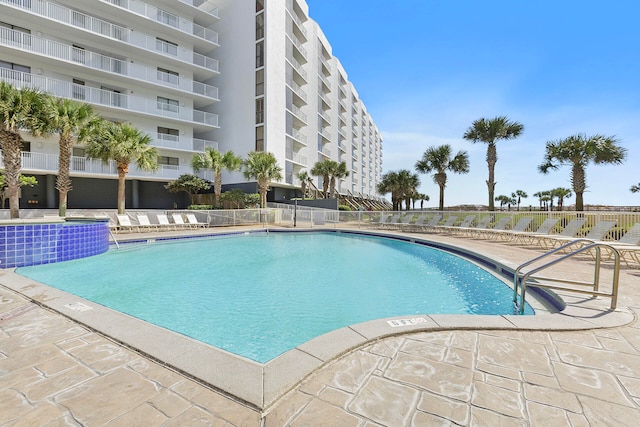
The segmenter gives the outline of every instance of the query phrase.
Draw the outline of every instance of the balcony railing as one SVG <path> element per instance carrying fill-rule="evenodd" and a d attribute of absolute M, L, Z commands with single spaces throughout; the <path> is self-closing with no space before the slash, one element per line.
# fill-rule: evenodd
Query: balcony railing
<path fill-rule="evenodd" d="M 306 104 L 307 102 L 307 93 L 302 89 L 300 85 L 299 85 L 294 81 L 290 81 L 289 85 L 293 90 L 293 92 L 299 96 Z"/>
<path fill-rule="evenodd" d="M 308 81 L 307 78 L 307 74 L 302 67 L 302 65 L 294 58 L 292 54 L 287 54 L 287 59 L 291 64 L 294 70 L 306 81 Z"/>
<path fill-rule="evenodd" d="M 149 4 L 138 0 L 125 1 L 121 0 L 104 0 L 111 4 L 128 10 L 136 14 L 172 27 L 186 33 L 216 44 L 218 44 L 218 33 L 212 30 L 194 23 L 187 19 L 181 19 L 181 17 Z"/>
<path fill-rule="evenodd" d="M 307 121 L 307 115 L 298 107 L 294 105 L 292 105 L 290 109 L 290 111 L 302 121 L 305 123 L 309 123 Z"/>
<path fill-rule="evenodd" d="M 307 157 L 301 155 L 297 153 L 289 153 L 286 155 L 286 159 L 303 165 L 307 165 Z"/>
<path fill-rule="evenodd" d="M 98 159 L 91 159 L 83 157 L 72 156 L 70 164 L 70 173 L 75 174 L 98 175 L 118 175 L 117 166 L 114 161 L 104 162 Z M 29 152 L 22 152 L 21 164 L 21 168 L 26 171 L 35 171 L 58 172 L 58 154 L 53 154 Z M 169 165 L 161 165 L 159 170 L 152 172 L 145 171 L 132 164 L 129 169 L 128 178 L 139 177 L 149 177 L 175 179 L 184 174 L 192 174 L 194 170 L 190 167 L 184 167 Z M 0 167 L 4 167 L 2 163 L 2 159 L 0 157 Z"/>
<path fill-rule="evenodd" d="M 307 137 L 301 132 L 295 129 L 290 133 L 288 132 L 287 134 L 297 141 L 306 146 L 307 144 Z"/>
<path fill-rule="evenodd" d="M 153 145 L 160 147 L 181 150 L 199 152 L 204 152 L 206 148 L 211 148 L 218 149 L 218 142 L 214 141 L 195 138 L 182 138 L 176 135 L 162 134 L 158 133 Z"/>
<path fill-rule="evenodd" d="M 24 87 L 37 88 L 56 97 L 74 99 L 92 104 L 124 109 L 130 111 L 173 118 L 179 120 L 204 124 L 217 127 L 219 117 L 215 114 L 189 108 L 182 108 L 177 105 L 171 105 L 158 102 L 154 100 L 81 85 L 36 75 L 9 70 L 0 68 L 0 77 L 17 88 Z"/>

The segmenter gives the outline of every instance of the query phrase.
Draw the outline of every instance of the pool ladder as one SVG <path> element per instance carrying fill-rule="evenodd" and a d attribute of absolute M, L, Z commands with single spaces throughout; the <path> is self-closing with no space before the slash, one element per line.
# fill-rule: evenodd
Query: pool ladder
<path fill-rule="evenodd" d="M 585 239 L 577 239 L 568 243 L 520 265 L 514 273 L 514 292 L 513 299 L 514 305 L 519 314 L 524 314 L 526 290 L 528 286 L 550 289 L 567 291 L 598 296 L 611 297 L 610 309 L 615 310 L 617 303 L 620 263 L 620 256 L 618 251 L 610 245 Z M 591 250 L 595 251 L 594 261 L 595 261 L 593 282 L 574 281 L 555 278 L 532 276 L 539 272 L 573 257 Z M 599 291 L 600 277 L 600 268 L 602 260 L 601 249 L 605 249 L 614 257 L 614 264 L 611 293 Z M 554 254 L 564 251 L 568 251 L 573 247 L 577 247 L 570 252 L 562 256 L 549 261 L 524 273 L 522 272 L 523 268 L 529 266 Z"/>

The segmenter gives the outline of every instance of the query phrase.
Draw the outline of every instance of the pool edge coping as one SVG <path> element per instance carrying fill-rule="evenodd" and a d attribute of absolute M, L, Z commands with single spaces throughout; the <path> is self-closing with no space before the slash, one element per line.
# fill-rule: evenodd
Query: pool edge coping
<path fill-rule="evenodd" d="M 208 386 L 260 412 L 268 411 L 282 397 L 318 369 L 346 354 L 383 338 L 417 332 L 456 330 L 525 330 L 570 331 L 622 326 L 635 321 L 635 314 L 624 307 L 614 311 L 598 310 L 595 316 L 592 311 L 568 305 L 562 312 L 541 314 L 534 316 L 506 315 L 473 315 L 473 325 L 469 324 L 469 315 L 412 315 L 409 319 L 400 317 L 378 319 L 352 325 L 332 331 L 312 339 L 263 364 L 245 358 L 87 300 L 22 276 L 13 269 L 0 271 L 1 285 L 48 309 L 89 328 L 108 338 Z M 387 237 L 398 236 L 398 234 L 346 229 L 315 228 L 310 231 L 343 231 Z M 410 239 L 421 240 L 447 247 L 451 245 L 411 236 Z M 208 236 L 223 234 L 244 234 L 245 230 L 235 233 L 213 233 Z M 482 256 L 473 251 L 456 247 L 460 250 Z M 388 322 L 400 323 L 394 327 Z M 90 307 L 81 311 L 77 308 Z"/>

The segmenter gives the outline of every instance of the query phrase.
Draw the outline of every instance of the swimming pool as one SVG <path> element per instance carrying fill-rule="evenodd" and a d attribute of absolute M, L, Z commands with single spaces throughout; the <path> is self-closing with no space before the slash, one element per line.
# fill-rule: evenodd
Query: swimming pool
<path fill-rule="evenodd" d="M 58 264 L 19 268 L 19 274 L 256 361 L 263 363 L 317 336 L 345 326 L 374 319 L 422 314 L 513 314 L 511 289 L 492 274 L 457 256 L 422 245 L 399 240 L 354 234 L 325 232 L 279 233 L 270 232 L 151 244 Z"/>

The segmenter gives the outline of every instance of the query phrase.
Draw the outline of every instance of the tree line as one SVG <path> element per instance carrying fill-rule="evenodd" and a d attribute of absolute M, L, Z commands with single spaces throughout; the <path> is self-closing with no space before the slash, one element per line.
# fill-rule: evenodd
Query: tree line
<path fill-rule="evenodd" d="M 587 187 L 586 180 L 586 168 L 588 164 L 622 164 L 628 152 L 615 137 L 598 134 L 590 136 L 579 133 L 563 139 L 547 141 L 545 147 L 545 156 L 537 171 L 545 174 L 566 165 L 571 166 L 570 179 L 573 192 L 576 196 L 576 211 L 584 211 L 583 194 Z M 510 196 L 505 195 L 495 196 L 495 167 L 498 159 L 497 150 L 497 141 L 516 139 L 525 130 L 523 125 L 504 116 L 500 116 L 490 119 L 482 118 L 474 121 L 463 135 L 463 139 L 475 143 L 487 143 L 486 159 L 488 168 L 488 177 L 486 181 L 488 192 L 488 210 L 495 211 L 495 201 L 501 202 L 501 206 L 515 204 L 519 207 L 521 199 L 528 196 L 522 190 L 518 190 Z M 444 192 L 447 182 L 447 172 L 465 174 L 469 172 L 469 157 L 467 151 L 461 150 L 454 154 L 450 145 L 445 145 L 429 147 L 415 165 L 416 172 L 427 174 L 432 173 L 433 180 L 439 187 L 439 209 L 444 210 Z M 399 208 L 399 201 L 404 200 L 409 210 L 409 201 L 418 194 L 417 189 L 420 184 L 418 175 L 405 169 L 397 172 L 394 171 L 384 174 L 377 190 L 382 194 L 391 193 L 394 209 Z M 558 188 L 547 192 L 541 192 L 533 195 L 540 198 L 541 208 L 544 202 L 553 206 L 553 197 L 557 198 L 561 209 L 564 198 L 571 197 L 571 189 Z M 640 192 L 640 184 L 631 187 L 632 192 Z"/>

